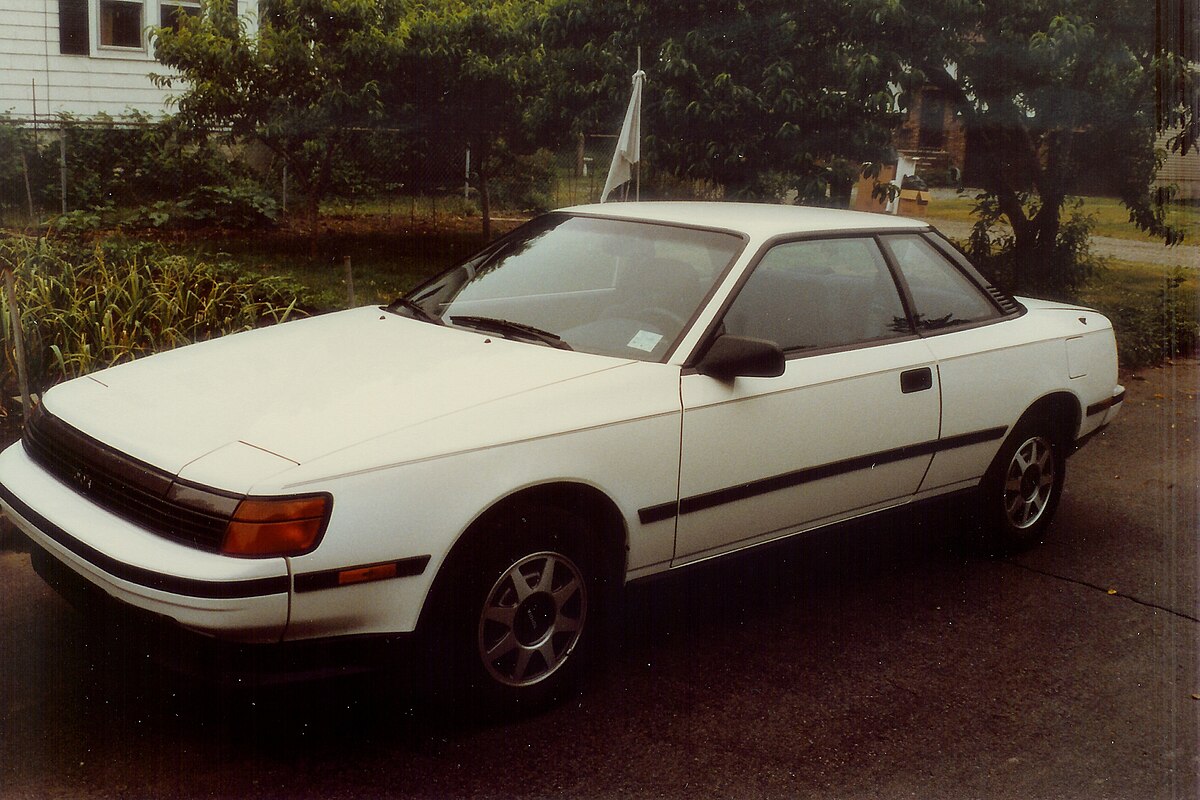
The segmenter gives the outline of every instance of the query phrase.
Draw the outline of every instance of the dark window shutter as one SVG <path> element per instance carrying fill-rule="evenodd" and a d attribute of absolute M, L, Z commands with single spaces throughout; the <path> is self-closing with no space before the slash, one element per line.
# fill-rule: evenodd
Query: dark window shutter
<path fill-rule="evenodd" d="M 90 56 L 88 8 L 88 0 L 59 0 L 60 54 Z"/>
<path fill-rule="evenodd" d="M 228 5 L 231 12 L 235 17 L 238 16 L 238 0 L 228 0 Z"/>

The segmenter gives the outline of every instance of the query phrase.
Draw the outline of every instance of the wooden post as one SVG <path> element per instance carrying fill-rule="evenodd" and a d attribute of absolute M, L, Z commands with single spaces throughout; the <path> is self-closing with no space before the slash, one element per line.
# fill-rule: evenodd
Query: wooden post
<path fill-rule="evenodd" d="M 66 214 L 68 209 L 67 198 L 67 180 L 68 176 L 67 159 L 67 147 L 66 143 L 67 131 L 67 127 L 63 125 L 60 129 L 60 183 L 61 213 Z"/>
<path fill-rule="evenodd" d="M 28 420 L 32 410 L 22 333 L 20 312 L 17 303 L 13 272 L 7 268 L 4 272 L 4 280 L 6 296 L 12 322 L 14 354 L 18 373 L 18 382 L 21 394 L 24 420 Z"/>
<path fill-rule="evenodd" d="M 31 188 L 27 156 L 24 148 L 22 146 L 21 155 L 25 187 L 27 198 L 29 220 L 31 225 L 36 225 L 36 219 Z"/>
<path fill-rule="evenodd" d="M 356 306 L 356 300 L 354 283 L 352 270 L 351 257 L 348 255 L 343 258 L 349 305 L 352 308 Z"/>

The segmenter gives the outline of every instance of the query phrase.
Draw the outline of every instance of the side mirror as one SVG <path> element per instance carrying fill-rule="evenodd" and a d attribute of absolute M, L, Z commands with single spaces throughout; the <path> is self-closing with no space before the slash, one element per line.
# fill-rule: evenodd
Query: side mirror
<path fill-rule="evenodd" d="M 776 377 L 782 375 L 785 369 L 785 357 L 781 349 L 773 341 L 723 334 L 716 338 L 696 366 L 698 373 L 722 380 L 732 380 L 737 377 Z"/>

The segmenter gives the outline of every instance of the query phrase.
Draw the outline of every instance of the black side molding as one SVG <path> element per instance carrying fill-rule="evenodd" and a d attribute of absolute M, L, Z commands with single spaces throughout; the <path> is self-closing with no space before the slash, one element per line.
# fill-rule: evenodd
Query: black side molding
<path fill-rule="evenodd" d="M 642 524 L 664 521 L 678 515 L 686 514 L 823 479 L 945 451 L 1002 439 L 1007 431 L 1006 427 L 996 427 L 865 455 L 769 477 L 681 499 L 678 503 L 670 502 L 639 509 L 639 519 Z"/>
<path fill-rule="evenodd" d="M 1119 393 L 1108 399 L 1088 406 L 1086 410 L 1086 416 L 1092 416 L 1107 410 L 1117 404 L 1123 402 L 1125 391 L 1123 388 Z"/>

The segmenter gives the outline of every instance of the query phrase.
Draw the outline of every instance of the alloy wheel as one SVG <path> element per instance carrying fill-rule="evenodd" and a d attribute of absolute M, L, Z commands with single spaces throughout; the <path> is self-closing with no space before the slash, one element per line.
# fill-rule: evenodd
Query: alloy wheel
<path fill-rule="evenodd" d="M 519 559 L 504 571 L 489 592 L 480 615 L 477 640 L 479 654 L 489 674 L 501 684 L 514 687 L 530 686 L 546 679 L 567 662 L 583 631 L 587 613 L 587 585 L 582 573 L 573 561 L 560 553 L 540 552 Z"/>

